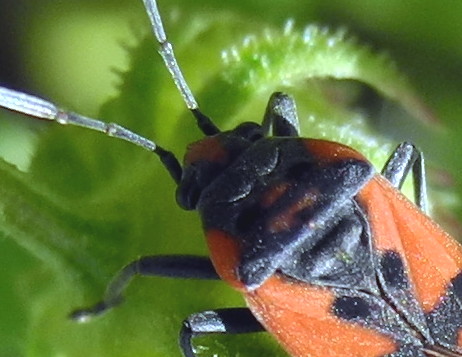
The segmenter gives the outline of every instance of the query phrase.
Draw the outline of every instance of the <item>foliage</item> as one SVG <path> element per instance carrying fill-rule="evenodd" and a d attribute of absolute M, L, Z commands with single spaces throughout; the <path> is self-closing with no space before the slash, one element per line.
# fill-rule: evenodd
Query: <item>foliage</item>
<path fill-rule="evenodd" d="M 0 356 L 180 356 L 176 340 L 182 318 L 195 311 L 243 304 L 241 297 L 219 282 L 173 281 L 166 279 L 136 279 L 128 290 L 125 304 L 83 326 L 67 320 L 70 310 L 96 302 L 113 274 L 126 263 L 142 255 L 169 253 L 207 254 L 196 214 L 182 211 L 174 203 L 174 186 L 155 156 L 130 145 L 80 129 L 25 122 L 14 116 L 19 131 L 14 137 L 28 138 L 20 148 L 10 139 L 14 135 L 4 129 L 1 134 L 20 155 L 13 158 L 3 149 L 9 162 L 0 161 L 1 248 L 3 265 L 2 314 Z M 447 7 L 428 1 L 358 1 L 353 4 L 346 1 L 228 1 L 224 2 L 179 0 L 160 4 L 171 40 L 175 45 L 180 62 L 204 110 L 224 129 L 244 120 L 260 120 L 271 92 L 283 89 L 296 97 L 304 136 L 323 137 L 357 147 L 380 167 L 396 142 L 405 139 L 417 142 L 427 153 L 437 178 L 453 176 L 452 193 L 462 188 L 458 173 L 462 168 L 456 136 L 460 132 L 458 99 L 462 84 L 456 79 L 459 73 L 461 29 L 453 28 L 450 20 L 462 5 L 453 2 Z M 110 92 L 97 117 L 124 125 L 183 156 L 186 144 L 201 137 L 157 54 L 140 1 L 76 1 L 66 4 L 48 0 L 29 8 L 27 29 L 30 42 L 21 42 L 25 57 L 33 59 L 27 69 L 44 94 L 88 116 Z M 201 356 L 222 356 L 285 355 L 269 337 L 261 334 L 253 336 L 213 337 L 197 340 Z M 101 67 L 81 67 L 77 60 L 83 53 L 91 61 L 104 56 L 104 64 L 118 67 L 116 89 L 109 89 L 107 69 L 98 77 Z M 98 47 L 96 55 L 88 46 L 101 31 L 109 49 Z M 447 193 L 434 194 L 436 207 L 453 202 Z M 123 38 L 124 46 L 110 38 L 115 35 Z M 77 86 L 82 77 L 88 76 L 83 87 Z M 9 120 L 2 128 L 12 128 Z"/>

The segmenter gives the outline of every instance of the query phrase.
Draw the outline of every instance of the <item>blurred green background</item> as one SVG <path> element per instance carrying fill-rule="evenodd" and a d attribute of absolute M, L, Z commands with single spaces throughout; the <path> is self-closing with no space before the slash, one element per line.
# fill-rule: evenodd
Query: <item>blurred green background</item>
<path fill-rule="evenodd" d="M 81 131 L 71 131 L 76 139 L 67 139 L 64 129 L 18 116 L 5 115 L 0 128 L 0 153 L 25 172 L 35 151 L 47 152 L 47 166 L 36 164 L 31 177 L 7 168 L 2 172 L 11 175 L 18 192 L 25 192 L 21 185 L 32 190 L 25 195 L 10 191 L 12 197 L 2 201 L 3 219 L 10 217 L 9 204 L 17 203 L 15 220 L 29 226 L 16 235 L 10 227 L 0 234 L 1 279 L 0 300 L 0 356 L 134 356 L 180 356 L 174 342 L 181 318 L 202 309 L 239 304 L 239 296 L 231 295 L 218 283 L 173 282 L 137 281 L 129 294 L 129 306 L 85 326 L 75 326 L 65 319 L 66 312 L 81 304 L 89 304 L 99 297 L 111 275 L 120 266 L 141 254 L 169 252 L 204 252 L 196 215 L 182 212 L 174 207 L 173 186 L 164 175 L 159 179 L 149 176 L 145 180 L 155 187 L 148 194 L 137 180 L 129 190 L 123 176 L 110 190 L 103 183 L 124 171 L 112 163 L 124 148 L 115 144 L 114 154 L 85 141 L 67 150 L 66 141 L 80 140 Z M 411 82 L 422 102 L 429 108 L 427 121 L 400 117 L 395 109 L 368 118 L 371 131 L 393 143 L 406 139 L 416 143 L 425 151 L 430 167 L 430 180 L 438 218 L 451 231 L 458 235 L 462 212 L 457 200 L 462 190 L 461 107 L 462 89 L 462 2 L 426 0 L 347 1 L 243 0 L 160 1 L 172 40 L 181 48 L 179 57 L 194 88 L 200 88 L 220 69 L 220 51 L 238 43 L 248 34 L 259 33 L 264 27 L 281 29 L 288 18 L 292 18 L 300 29 L 311 22 L 333 28 L 346 27 L 357 39 L 379 53 L 387 52 Z M 141 0 L 1 0 L 0 5 L 0 84 L 43 96 L 88 116 L 99 116 L 101 105 L 117 94 L 118 74 L 130 67 L 130 48 L 135 48 L 148 31 Z M 153 127 L 140 125 L 143 134 L 154 137 L 181 156 L 187 141 L 200 135 L 193 129 L 173 136 L 181 108 L 169 110 L 170 101 L 178 103 L 180 99 L 170 85 L 159 58 L 152 59 L 160 74 L 152 74 L 160 82 L 158 91 L 167 93 L 168 101 L 155 105 L 163 110 L 161 116 L 175 121 L 164 130 L 161 123 Z M 285 355 L 268 338 L 252 337 L 207 338 L 200 355 L 250 356 L 260 353 Z M 47 223 L 60 228 L 70 235 L 88 233 L 74 245 L 63 239 L 68 256 L 62 259 L 74 266 L 95 267 L 88 275 L 59 270 L 65 265 L 53 253 L 61 249 L 17 238 L 29 230 L 44 232 Z M 168 299 L 167 290 L 180 297 L 160 318 L 150 307 Z M 67 160 L 98 166 L 102 172 L 67 167 Z M 96 253 L 85 255 L 87 247 L 101 236 L 124 238 L 97 243 Z M 162 171 L 147 155 L 135 160 L 144 164 L 143 170 Z M 197 31 L 192 43 L 177 17 L 185 19 L 189 26 Z M 152 199 L 128 206 L 130 197 L 136 193 Z M 202 34 L 197 28 L 210 19 L 217 23 Z M 83 180 L 70 183 L 66 193 L 64 177 L 83 176 Z M 45 203 L 41 206 L 40 180 L 49 175 L 44 186 Z M 25 198 L 36 205 L 32 211 L 18 203 Z M 157 230 L 146 237 L 145 219 Z M 78 158 L 98 150 L 99 159 Z M 134 105 L 150 105 L 149 98 L 140 98 Z M 46 212 L 35 221 L 30 212 Z M 92 174 L 100 179 L 88 189 Z M 86 189 L 100 193 L 96 196 L 84 195 Z M 76 216 L 70 206 L 84 209 Z M 213 104 L 202 103 L 214 113 Z M 58 240 L 61 231 L 54 229 Z M 159 341 L 165 341 L 165 347 L 159 346 Z"/>

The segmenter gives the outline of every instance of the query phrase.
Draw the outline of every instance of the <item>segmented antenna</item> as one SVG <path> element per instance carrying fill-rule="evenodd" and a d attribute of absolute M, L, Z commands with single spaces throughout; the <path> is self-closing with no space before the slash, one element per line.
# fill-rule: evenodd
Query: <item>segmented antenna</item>
<path fill-rule="evenodd" d="M 150 20 L 153 32 L 159 44 L 159 48 L 158 50 L 176 85 L 187 107 L 193 114 L 196 118 L 198 126 L 204 134 L 208 136 L 219 133 L 220 131 L 212 121 L 200 111 L 196 100 L 184 77 L 175 57 L 172 44 L 168 40 L 165 32 L 160 14 L 155 0 L 143 0 L 147 12 Z"/>
<path fill-rule="evenodd" d="M 103 133 L 109 136 L 124 140 L 139 146 L 149 151 L 156 153 L 176 183 L 181 180 L 182 169 L 178 161 L 172 153 L 162 148 L 151 141 L 115 123 L 107 123 L 58 108 L 55 104 L 37 97 L 2 87 L 0 87 L 0 106 L 15 111 L 38 118 L 55 121 L 61 124 L 75 125 Z M 158 8 L 155 0 L 143 0 L 147 12 L 150 20 L 153 32 L 159 45 L 159 52 L 177 87 L 187 107 L 195 117 L 198 126 L 205 135 L 213 135 L 221 132 L 210 119 L 199 110 L 197 102 L 183 75 L 175 57 L 172 44 L 168 40 L 162 22 Z"/>
<path fill-rule="evenodd" d="M 0 106 L 15 111 L 38 118 L 54 121 L 60 124 L 67 125 L 67 124 L 82 127 L 103 133 L 109 136 L 124 140 L 157 154 L 168 171 L 177 184 L 180 182 L 182 169 L 178 161 L 171 152 L 165 150 L 151 141 L 115 123 L 107 123 L 86 117 L 73 112 L 62 110 L 52 103 L 40 98 L 20 92 L 2 87 L 0 87 Z"/>

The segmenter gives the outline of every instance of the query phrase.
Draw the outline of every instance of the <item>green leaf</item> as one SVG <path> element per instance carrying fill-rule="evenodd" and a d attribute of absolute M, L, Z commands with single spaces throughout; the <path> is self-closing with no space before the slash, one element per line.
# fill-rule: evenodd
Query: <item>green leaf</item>
<path fill-rule="evenodd" d="M 19 171 L 13 166 L 0 161 L 0 203 L 2 211 L 0 232 L 4 238 L 6 257 L 22 248 L 15 272 L 7 281 L 14 281 L 14 295 L 9 297 L 11 312 L 5 311 L 6 321 L 13 321 L 12 316 L 20 310 L 22 320 L 13 329 L 22 336 L 15 341 L 7 328 L 0 332 L 15 353 L 27 356 L 180 356 L 176 337 L 182 320 L 193 312 L 222 307 L 243 306 L 243 298 L 221 282 L 178 281 L 166 279 L 135 279 L 127 291 L 125 304 L 86 324 L 79 325 L 66 318 L 74 308 L 87 306 L 99 300 L 112 276 L 125 264 L 144 254 L 207 254 L 198 217 L 194 212 L 184 212 L 175 205 L 175 186 L 154 155 L 122 142 L 80 129 L 50 124 L 39 137 L 27 172 Z M 297 98 L 303 135 L 340 141 L 358 148 L 380 166 L 393 145 L 377 133 L 366 110 L 359 110 L 357 104 L 363 95 L 373 92 L 380 100 L 428 121 L 433 118 L 418 99 L 405 77 L 382 51 L 374 51 L 343 30 L 300 22 L 274 25 L 270 20 L 250 21 L 256 17 L 251 8 L 236 10 L 199 9 L 185 2 L 188 11 L 176 12 L 161 4 L 169 34 L 176 47 L 178 58 L 204 110 L 225 130 L 244 120 L 260 121 L 270 94 L 277 90 L 287 91 Z M 118 94 L 103 105 L 99 117 L 128 127 L 182 156 L 188 143 L 201 137 L 155 50 L 154 41 L 150 35 L 142 39 L 137 35 L 125 49 L 129 62 L 128 69 L 119 74 Z M 269 336 L 260 334 L 252 336 L 214 336 L 197 339 L 198 356 L 253 356 L 257 354 L 280 356 L 286 355 Z M 220 57 L 223 48 L 228 48 L 223 62 Z"/>

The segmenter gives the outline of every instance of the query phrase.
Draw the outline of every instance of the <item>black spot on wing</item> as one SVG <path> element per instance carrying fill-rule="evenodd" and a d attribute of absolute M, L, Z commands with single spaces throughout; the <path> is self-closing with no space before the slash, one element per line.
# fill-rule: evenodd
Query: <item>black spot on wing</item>
<path fill-rule="evenodd" d="M 460 348 L 456 351 L 462 355 L 462 348 L 458 347 L 459 335 L 462 328 L 462 273 L 458 273 L 451 281 L 445 295 L 441 297 L 439 304 L 435 308 L 435 309 L 426 315 L 427 323 L 431 332 L 431 334 L 436 343 L 454 348 Z"/>
<path fill-rule="evenodd" d="M 408 283 L 402 259 L 401 258 L 398 253 L 391 251 L 386 251 L 382 256 L 380 262 L 383 277 L 387 285 L 387 286 L 395 288 L 404 289 L 408 288 Z"/>
<path fill-rule="evenodd" d="M 431 342 L 431 337 L 422 308 L 416 297 L 414 287 L 407 272 L 405 262 L 400 254 L 391 250 L 382 252 L 378 252 L 377 257 L 378 268 L 377 273 L 384 300 L 391 304 L 399 314 L 403 316 L 405 320 L 427 340 Z"/>
<path fill-rule="evenodd" d="M 396 347 L 395 351 L 386 355 L 386 357 L 427 357 L 423 349 L 425 341 L 421 339 L 422 336 L 415 332 L 410 325 L 403 321 L 402 316 L 379 295 L 364 292 L 351 289 L 332 289 L 336 296 L 332 306 L 332 311 L 337 317 L 346 321 L 350 322 L 352 327 L 356 325 L 376 332 L 391 339 L 395 343 Z"/>
<path fill-rule="evenodd" d="M 455 295 L 459 300 L 460 301 L 462 301 L 462 272 L 460 272 L 452 281 L 453 290 Z"/>
<path fill-rule="evenodd" d="M 370 310 L 369 306 L 365 300 L 359 297 L 342 296 L 336 299 L 333 305 L 333 310 L 335 315 L 341 318 L 346 320 L 361 319 L 367 319 L 370 314 Z"/>

